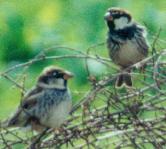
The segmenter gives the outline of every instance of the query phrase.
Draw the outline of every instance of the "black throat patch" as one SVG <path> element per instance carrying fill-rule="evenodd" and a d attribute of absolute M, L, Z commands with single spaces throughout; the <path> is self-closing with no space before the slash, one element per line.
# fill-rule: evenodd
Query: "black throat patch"
<path fill-rule="evenodd" d="M 126 27 L 123 29 L 115 30 L 114 27 L 115 29 L 113 22 L 108 24 L 109 30 L 109 34 L 110 38 L 112 36 L 119 38 L 123 40 L 125 40 L 129 39 L 129 40 L 133 38 L 136 32 L 139 32 L 142 31 L 140 32 L 144 31 L 140 28 L 138 28 L 136 24 L 131 25 L 133 26 Z"/>

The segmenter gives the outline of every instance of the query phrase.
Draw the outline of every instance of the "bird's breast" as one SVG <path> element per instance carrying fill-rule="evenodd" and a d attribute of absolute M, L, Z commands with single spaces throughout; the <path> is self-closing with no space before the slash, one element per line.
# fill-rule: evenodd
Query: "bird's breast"
<path fill-rule="evenodd" d="M 53 128 L 57 128 L 64 122 L 68 115 L 71 109 L 72 104 L 71 97 L 69 92 L 64 92 L 58 93 L 57 91 L 53 93 L 49 92 L 46 93 L 45 96 L 44 104 L 42 104 L 43 108 L 43 110 L 39 112 L 40 118 L 40 123 L 44 125 Z"/>
<path fill-rule="evenodd" d="M 127 40 L 124 44 L 123 43 L 117 51 L 115 59 L 114 57 L 115 63 L 116 63 L 121 66 L 123 67 L 127 67 L 136 63 L 142 60 L 142 58 L 143 60 L 145 56 L 140 52 L 142 50 L 138 49 L 142 47 L 139 47 L 137 43 L 133 40 Z"/>
<path fill-rule="evenodd" d="M 57 105 L 53 105 L 50 109 L 49 114 L 49 116 L 46 122 L 49 127 L 53 128 L 57 128 L 64 122 L 68 115 L 71 109 L 71 100 L 66 100 L 61 102 Z"/>

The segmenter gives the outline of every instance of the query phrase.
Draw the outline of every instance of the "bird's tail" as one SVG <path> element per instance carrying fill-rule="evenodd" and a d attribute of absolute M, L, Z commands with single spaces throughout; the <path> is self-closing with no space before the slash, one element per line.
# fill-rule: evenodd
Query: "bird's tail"
<path fill-rule="evenodd" d="M 131 75 L 127 73 L 123 74 L 120 74 L 117 79 L 116 82 L 116 86 L 119 87 L 120 87 L 124 84 L 129 87 L 133 86 L 132 85 L 132 82 Z"/>
<path fill-rule="evenodd" d="M 15 113 L 10 117 L 6 120 L 1 123 L 1 127 L 3 128 L 12 127 L 17 127 L 22 126 L 26 123 L 27 119 L 27 116 L 25 112 L 19 109 L 15 112 L 17 113 Z"/>

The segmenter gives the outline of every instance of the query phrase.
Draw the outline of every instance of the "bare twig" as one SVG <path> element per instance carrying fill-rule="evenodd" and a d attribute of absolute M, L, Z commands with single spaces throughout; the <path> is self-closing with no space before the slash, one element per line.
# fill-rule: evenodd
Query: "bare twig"
<path fill-rule="evenodd" d="M 32 135 L 32 137 L 22 137 L 22 133 L 19 129 L 1 128 L 0 137 L 0 148 L 12 148 L 19 144 L 23 145 L 24 147 L 32 149 L 41 148 L 81 148 L 79 149 L 88 148 L 96 148 L 100 149 L 104 147 L 107 148 L 113 147 L 118 149 L 120 148 L 129 147 L 141 149 L 146 147 L 147 143 L 151 145 L 155 148 L 164 148 L 166 140 L 166 108 L 164 107 L 166 100 L 166 94 L 165 87 L 166 79 L 165 62 L 163 58 L 166 54 L 165 49 L 160 52 L 157 52 L 143 60 L 125 69 L 128 70 L 138 67 L 138 68 L 146 64 L 148 69 L 145 72 L 146 80 L 141 79 L 142 75 L 136 72 L 131 74 L 134 79 L 138 77 L 138 85 L 130 89 L 124 88 L 116 89 L 114 85 L 116 77 L 119 73 L 115 73 L 107 76 L 102 76 L 99 81 L 97 81 L 84 91 L 73 91 L 73 94 L 79 97 L 83 97 L 78 99 L 76 103 L 73 107 L 69 118 L 62 127 L 62 131 L 58 133 L 48 129 L 37 135 Z M 89 51 L 93 50 L 97 47 L 106 44 L 102 43 L 93 46 L 87 49 L 87 53 L 77 49 L 63 46 L 56 46 L 44 50 L 35 57 L 27 62 L 16 65 L 0 73 L 1 79 L 6 79 L 9 81 L 19 89 L 23 90 L 22 97 L 26 91 L 23 78 L 20 84 L 10 75 L 17 69 L 22 68 L 26 69 L 25 74 L 31 66 L 37 62 L 52 60 L 77 59 L 86 60 L 87 71 L 90 72 L 87 62 L 90 59 L 99 62 L 108 67 L 113 68 L 117 71 L 109 59 L 90 53 Z M 49 52 L 61 49 L 69 50 L 72 54 L 62 55 L 55 55 L 49 56 Z M 153 44 L 154 49 L 158 38 L 159 34 Z"/>

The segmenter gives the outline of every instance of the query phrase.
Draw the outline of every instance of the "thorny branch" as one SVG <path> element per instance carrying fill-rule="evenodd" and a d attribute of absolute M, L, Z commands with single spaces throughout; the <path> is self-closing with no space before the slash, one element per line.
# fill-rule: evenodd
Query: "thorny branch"
<path fill-rule="evenodd" d="M 91 47 L 86 50 L 88 52 L 83 52 L 79 50 L 62 46 L 58 46 L 47 49 L 41 52 L 34 58 L 24 63 L 16 65 L 4 71 L 1 71 L 0 76 L 10 82 L 18 88 L 25 92 L 27 91 L 22 83 L 18 83 L 11 75 L 14 71 L 21 68 L 30 69 L 29 67 L 38 62 L 51 60 L 78 59 L 84 60 L 87 71 L 89 71 L 88 62 L 89 59 L 99 62 L 107 67 L 109 72 L 110 69 L 116 73 L 102 76 L 99 79 L 92 82 L 90 88 L 85 93 L 81 91 L 76 93 L 84 96 L 80 99 L 78 99 L 71 112 L 69 118 L 63 126 L 60 132 L 55 132 L 50 129 L 36 135 L 34 133 L 25 135 L 25 133 L 17 129 L 0 129 L 0 147 L 4 149 L 8 148 L 12 148 L 15 146 L 21 145 L 25 148 L 35 149 L 36 148 L 58 148 L 65 147 L 78 149 L 89 148 L 101 149 L 106 148 L 115 148 L 117 149 L 129 147 L 139 149 L 152 147 L 161 149 L 166 146 L 166 85 L 165 87 L 166 79 L 166 50 L 161 50 L 161 52 L 157 52 L 140 62 L 126 69 L 132 69 L 139 68 L 145 64 L 148 65 L 144 74 L 136 73 L 131 73 L 136 83 L 135 88 L 126 88 L 116 89 L 114 83 L 117 75 L 122 72 L 117 73 L 117 69 L 111 62 L 111 60 L 89 52 L 92 48 L 93 51 L 96 47 L 104 45 L 104 43 L 102 43 Z M 70 50 L 71 54 L 57 56 L 57 55 L 50 56 L 48 52 L 60 49 Z M 146 77 L 145 81 L 140 77 L 144 75 Z"/>

